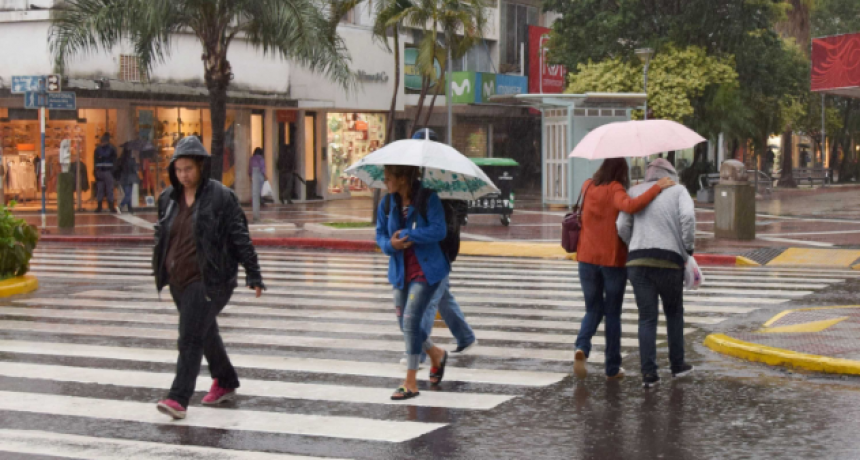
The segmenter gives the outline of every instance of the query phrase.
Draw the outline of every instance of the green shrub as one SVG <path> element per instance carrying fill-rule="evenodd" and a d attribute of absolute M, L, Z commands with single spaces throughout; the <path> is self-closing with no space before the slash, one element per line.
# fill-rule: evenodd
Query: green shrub
<path fill-rule="evenodd" d="M 10 278 L 25 275 L 29 270 L 29 263 L 39 238 L 38 230 L 33 226 L 28 224 L 23 220 L 16 218 L 12 215 L 10 209 L 16 204 L 12 202 L 9 208 L 0 203 L 0 281 Z"/>

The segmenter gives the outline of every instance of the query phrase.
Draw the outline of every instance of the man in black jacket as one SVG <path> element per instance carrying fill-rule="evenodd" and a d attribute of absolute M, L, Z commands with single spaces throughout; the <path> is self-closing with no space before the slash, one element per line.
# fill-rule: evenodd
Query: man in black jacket
<path fill-rule="evenodd" d="M 116 211 L 114 197 L 114 178 L 113 173 L 117 158 L 117 153 L 115 147 L 110 144 L 110 134 L 106 133 L 102 136 L 100 145 L 94 150 L 94 173 L 96 181 L 97 191 L 97 208 L 95 212 L 102 212 L 102 204 L 106 196 L 111 213 Z"/>
<path fill-rule="evenodd" d="M 153 257 L 153 269 L 159 294 L 167 284 L 179 312 L 179 354 L 175 378 L 168 397 L 157 404 L 159 411 L 177 419 L 185 418 L 189 401 L 194 392 L 203 356 L 207 359 L 213 383 L 209 392 L 202 400 L 203 405 L 214 405 L 233 399 L 239 384 L 238 376 L 229 359 L 219 333 L 216 318 L 228 302 L 237 284 L 239 262 L 245 267 L 247 285 L 259 298 L 265 289 L 256 252 L 252 244 L 245 215 L 234 192 L 219 182 L 209 179 L 209 154 L 197 138 L 190 135 L 178 142 L 169 167 L 169 174 L 172 185 L 163 191 L 158 202 L 158 223 L 155 234 L 156 242 Z"/>

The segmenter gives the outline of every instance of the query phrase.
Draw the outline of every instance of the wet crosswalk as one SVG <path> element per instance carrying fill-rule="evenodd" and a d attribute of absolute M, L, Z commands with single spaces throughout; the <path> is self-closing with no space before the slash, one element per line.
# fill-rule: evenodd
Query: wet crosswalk
<path fill-rule="evenodd" d="M 201 407 L 198 393 L 184 422 L 171 422 L 153 408 L 172 382 L 175 361 L 176 311 L 166 291 L 160 297 L 153 289 L 148 249 L 140 247 L 83 248 L 48 244 L 33 259 L 32 272 L 41 279 L 42 289 L 31 295 L 0 303 L 0 451 L 92 459 L 137 458 L 381 458 L 394 446 L 447 435 L 464 415 L 493 416 L 511 405 L 524 404 L 529 393 L 556 384 L 568 376 L 584 304 L 574 262 L 478 257 L 462 257 L 452 277 L 452 288 L 480 342 L 468 355 L 452 358 L 439 391 L 424 387 L 419 398 L 396 403 L 388 398 L 406 373 L 399 363 L 404 344 L 392 308 L 390 287 L 386 281 L 387 259 L 379 254 L 260 249 L 261 263 L 269 290 L 258 300 L 251 291 L 239 288 L 218 320 L 222 335 L 242 380 L 239 400 L 225 408 Z M 685 294 L 686 333 L 765 307 L 798 299 L 858 275 L 839 270 L 752 269 L 706 268 L 707 281 L 701 290 Z M 623 310 L 622 352 L 626 355 L 637 350 L 635 303 L 630 289 Z M 434 342 L 450 350 L 456 346 L 443 324 L 433 331 Z M 198 391 L 205 391 L 211 383 L 205 370 L 198 382 Z M 595 357 L 601 356 L 603 337 L 595 336 Z M 657 341 L 666 342 L 662 325 Z M 418 375 L 426 381 L 426 367 Z"/>

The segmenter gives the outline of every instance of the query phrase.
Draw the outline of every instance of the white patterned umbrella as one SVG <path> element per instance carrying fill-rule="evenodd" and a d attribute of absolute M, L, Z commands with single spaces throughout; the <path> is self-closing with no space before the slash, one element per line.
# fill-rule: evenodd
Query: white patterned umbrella
<path fill-rule="evenodd" d="M 384 165 L 400 165 L 415 166 L 425 169 L 422 180 L 423 186 L 436 191 L 442 199 L 474 200 L 493 193 L 500 193 L 498 189 L 482 170 L 469 159 L 448 145 L 424 139 L 418 140 L 409 139 L 394 142 L 368 155 L 347 169 L 346 173 L 356 177 L 366 183 L 369 187 L 385 189 L 384 178 Z"/>

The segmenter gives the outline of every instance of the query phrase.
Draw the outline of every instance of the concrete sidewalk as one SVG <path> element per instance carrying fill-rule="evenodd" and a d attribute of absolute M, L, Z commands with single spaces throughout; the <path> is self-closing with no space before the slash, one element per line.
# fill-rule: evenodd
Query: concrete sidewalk
<path fill-rule="evenodd" d="M 842 186 L 813 189 L 778 190 L 769 200 L 758 200 L 757 232 L 758 238 L 752 241 L 737 241 L 714 238 L 714 210 L 707 205 L 697 204 L 697 257 L 707 254 L 722 257 L 722 264 L 760 265 L 847 268 L 860 266 L 860 186 Z M 252 237 L 261 244 L 286 244 L 304 247 L 323 247 L 342 249 L 365 249 L 374 247 L 375 232 L 372 227 L 345 230 L 333 229 L 322 224 L 329 222 L 371 222 L 372 200 L 355 198 L 351 200 L 301 203 L 289 206 L 269 205 L 263 208 L 261 222 L 251 224 Z M 463 228 L 464 252 L 485 255 L 564 258 L 568 256 L 559 247 L 562 220 L 567 210 L 563 208 L 543 208 L 536 196 L 519 196 L 510 227 L 503 226 L 496 215 L 469 215 L 469 225 Z M 136 215 L 83 212 L 76 216 L 76 227 L 70 231 L 58 229 L 56 215 L 47 215 L 46 240 L 73 236 L 80 242 L 107 242 L 125 238 L 150 240 L 156 217 L 153 209 L 141 209 Z M 39 214 L 19 209 L 14 213 L 34 225 L 41 226 Z"/>
<path fill-rule="evenodd" d="M 765 323 L 757 330 L 750 332 L 736 332 L 709 335 L 703 343 L 714 351 L 739 358 L 775 366 L 785 366 L 817 372 L 860 375 L 860 306 L 835 306 L 794 309 L 783 311 Z"/>

